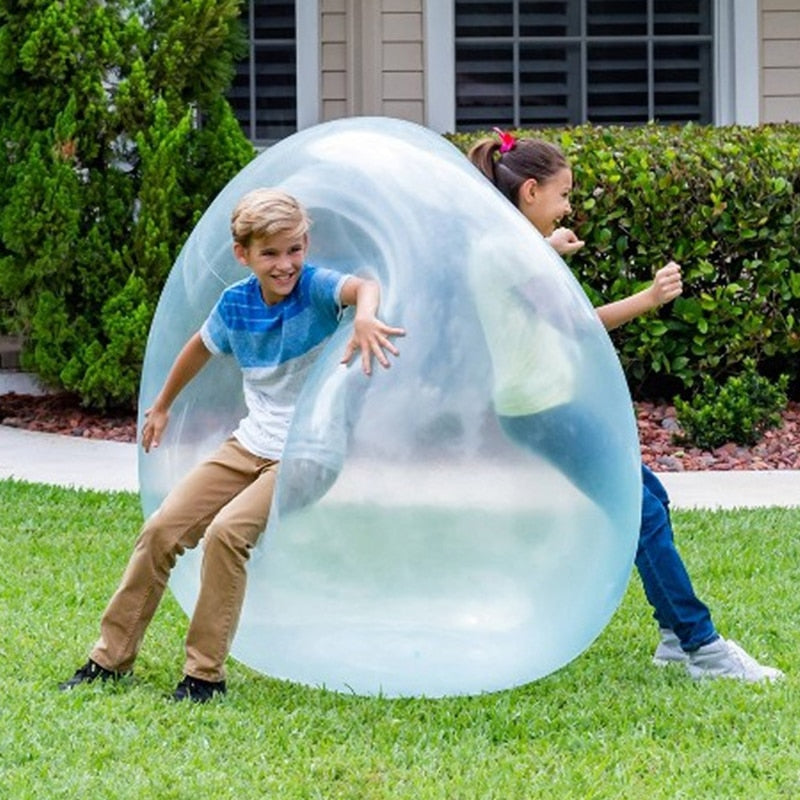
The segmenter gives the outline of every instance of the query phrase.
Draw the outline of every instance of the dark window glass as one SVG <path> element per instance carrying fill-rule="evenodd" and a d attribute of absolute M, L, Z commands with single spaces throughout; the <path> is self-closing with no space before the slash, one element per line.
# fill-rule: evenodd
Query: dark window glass
<path fill-rule="evenodd" d="M 495 125 L 520 126 L 596 123 L 637 123 L 652 120 L 668 122 L 693 121 L 712 122 L 713 50 L 713 9 L 711 0 L 510 0 L 506 2 L 480 2 L 476 0 L 456 0 L 456 128 L 466 130 Z"/>
<path fill-rule="evenodd" d="M 712 17 L 710 5 L 712 0 L 659 0 L 654 0 L 654 35 L 659 36 L 669 35 L 676 36 L 710 36 L 712 32 Z"/>
<path fill-rule="evenodd" d="M 580 87 L 579 74 L 580 52 L 578 44 L 547 45 L 522 46 L 520 64 L 520 123 L 524 125 L 564 125 L 580 115 Z"/>
<path fill-rule="evenodd" d="M 655 45 L 654 96 L 655 109 L 654 117 L 657 121 L 670 122 L 696 121 L 702 123 L 710 120 L 712 112 L 712 98 L 709 90 L 711 67 L 711 47 L 707 44 L 669 44 Z"/>
<path fill-rule="evenodd" d="M 519 4 L 519 30 L 521 36 L 544 37 L 562 37 L 578 35 L 580 31 L 580 16 L 578 6 L 565 0 L 544 2 L 527 2 L 521 0 Z"/>
<path fill-rule="evenodd" d="M 647 3 L 643 0 L 587 0 L 587 32 L 589 36 L 606 36 L 619 37 L 636 35 L 640 36 L 647 34 Z"/>
<path fill-rule="evenodd" d="M 587 58 L 588 120 L 599 123 L 625 123 L 648 122 L 648 61 L 646 44 L 605 43 L 589 45 Z"/>
<path fill-rule="evenodd" d="M 468 57 L 457 50 L 456 101 L 460 111 L 460 127 L 464 130 L 472 130 L 497 125 L 512 125 L 514 117 L 514 80 L 513 51 L 511 45 L 477 45 L 468 47 Z"/>
<path fill-rule="evenodd" d="M 456 37 L 499 37 L 513 35 L 513 0 L 463 0 L 456 5 L 455 19 Z"/>
<path fill-rule="evenodd" d="M 250 0 L 253 8 L 253 39 L 283 40 L 289 42 L 295 42 L 295 2 L 275 2 L 275 0 Z"/>
<path fill-rule="evenodd" d="M 255 143 L 265 144 L 285 137 L 297 131 L 296 43 L 295 3 L 269 0 L 250 0 L 244 5 L 243 18 L 248 38 L 248 55 L 238 63 L 235 78 L 228 99 L 246 135 Z"/>

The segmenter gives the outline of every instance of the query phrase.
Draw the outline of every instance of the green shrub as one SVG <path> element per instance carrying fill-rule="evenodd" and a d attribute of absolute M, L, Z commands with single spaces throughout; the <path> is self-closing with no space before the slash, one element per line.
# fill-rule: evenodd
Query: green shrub
<path fill-rule="evenodd" d="M 788 376 L 784 374 L 774 383 L 758 373 L 754 359 L 748 357 L 744 362 L 744 368 L 740 375 L 730 377 L 721 385 L 708 376 L 704 377 L 701 391 L 695 394 L 687 401 L 677 396 L 674 400 L 678 422 L 684 433 L 675 437 L 678 442 L 709 450 L 730 442 L 742 445 L 756 444 L 766 430 L 781 426 L 781 412 L 787 407 L 787 396 Z"/>
<path fill-rule="evenodd" d="M 568 262 L 595 306 L 620 299 L 648 285 L 656 269 L 674 258 L 684 268 L 684 295 L 675 302 L 613 331 L 612 337 L 635 397 L 671 396 L 675 392 L 687 393 L 700 386 L 704 375 L 720 381 L 740 371 L 745 358 L 753 358 L 764 372 L 787 372 L 795 384 L 800 376 L 800 195 L 800 125 L 785 124 L 756 127 L 644 126 L 627 128 L 584 126 L 574 128 L 517 131 L 521 136 L 538 136 L 559 144 L 574 169 L 573 218 L 566 221 L 587 244 Z M 485 133 L 448 137 L 463 150 Z"/>
<path fill-rule="evenodd" d="M 162 287 L 182 244 L 211 200 L 255 154 L 224 98 L 242 42 L 239 0 L 156 0 L 144 4 L 136 0 L 67 0 L 57 3 L 34 0 L 25 4 L 0 4 L 0 251 L 0 331 L 22 334 L 26 344 L 21 363 L 48 384 L 80 395 L 84 403 L 95 407 L 135 405 L 148 329 Z"/>

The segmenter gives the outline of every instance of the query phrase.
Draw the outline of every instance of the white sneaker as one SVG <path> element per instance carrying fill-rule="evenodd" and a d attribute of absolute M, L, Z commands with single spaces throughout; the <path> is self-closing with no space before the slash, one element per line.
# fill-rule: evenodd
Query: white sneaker
<path fill-rule="evenodd" d="M 761 665 L 740 646 L 736 642 L 719 637 L 718 639 L 689 654 L 689 658 L 686 667 L 691 677 L 696 679 L 724 677 L 737 679 L 749 682 L 774 681 L 784 677 L 784 673 L 777 668 Z"/>
<path fill-rule="evenodd" d="M 653 664 L 660 667 L 678 663 L 685 663 L 689 661 L 689 656 L 681 647 L 679 639 L 673 630 L 666 628 L 659 628 L 660 637 L 661 637 L 652 659 Z"/>

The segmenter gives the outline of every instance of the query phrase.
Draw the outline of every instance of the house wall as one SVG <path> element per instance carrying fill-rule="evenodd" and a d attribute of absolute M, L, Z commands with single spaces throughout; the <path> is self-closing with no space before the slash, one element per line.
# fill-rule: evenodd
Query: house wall
<path fill-rule="evenodd" d="M 426 71 L 431 42 L 424 39 L 451 40 L 452 34 L 438 30 L 442 23 L 433 12 L 449 0 L 319 0 L 319 73 L 318 122 L 358 115 L 387 115 L 448 130 L 449 117 L 442 123 L 433 118 L 452 105 L 452 98 L 434 100 L 442 91 L 444 68 L 435 69 L 439 77 L 435 83 Z M 744 62 L 735 45 L 730 51 L 729 62 L 717 65 L 731 72 L 735 86 L 731 89 L 736 101 L 727 115 L 718 111 L 718 122 L 800 122 L 800 0 L 759 0 L 752 22 L 759 30 L 754 43 L 759 51 L 758 61 L 748 68 L 749 82 L 735 70 Z M 432 19 L 437 23 L 437 36 L 433 36 L 430 29 Z M 740 110 L 750 102 L 751 112 Z M 757 79 L 753 77 L 752 67 L 758 68 Z M 434 98 L 433 107 L 425 107 Z"/>
<path fill-rule="evenodd" d="M 423 124 L 425 115 L 423 45 L 423 15 L 422 0 L 322 0 L 320 4 L 321 58 L 320 112 L 322 121 L 353 115 L 381 115 L 397 117 Z"/>
<path fill-rule="evenodd" d="M 800 0 L 761 0 L 760 14 L 761 42 L 761 89 L 760 116 L 762 122 L 800 122 Z"/>
<path fill-rule="evenodd" d="M 346 116 L 351 103 L 348 93 L 348 35 L 347 0 L 323 0 L 320 9 L 320 18 L 321 56 L 320 60 L 321 78 L 320 98 L 321 108 L 321 120 L 328 120 Z"/>

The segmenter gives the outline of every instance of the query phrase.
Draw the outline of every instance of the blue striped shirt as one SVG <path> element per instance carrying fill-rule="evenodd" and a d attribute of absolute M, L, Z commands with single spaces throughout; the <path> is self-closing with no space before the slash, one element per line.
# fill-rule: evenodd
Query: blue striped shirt
<path fill-rule="evenodd" d="M 256 275 L 251 275 L 225 289 L 200 331 L 203 342 L 212 354 L 232 354 L 242 370 L 244 395 L 248 413 L 234 432 L 234 436 L 251 452 L 263 458 L 280 459 L 297 398 L 309 370 L 338 324 L 341 313 L 341 289 L 349 275 L 305 264 L 294 290 L 283 300 L 273 305 L 264 303 Z"/>

